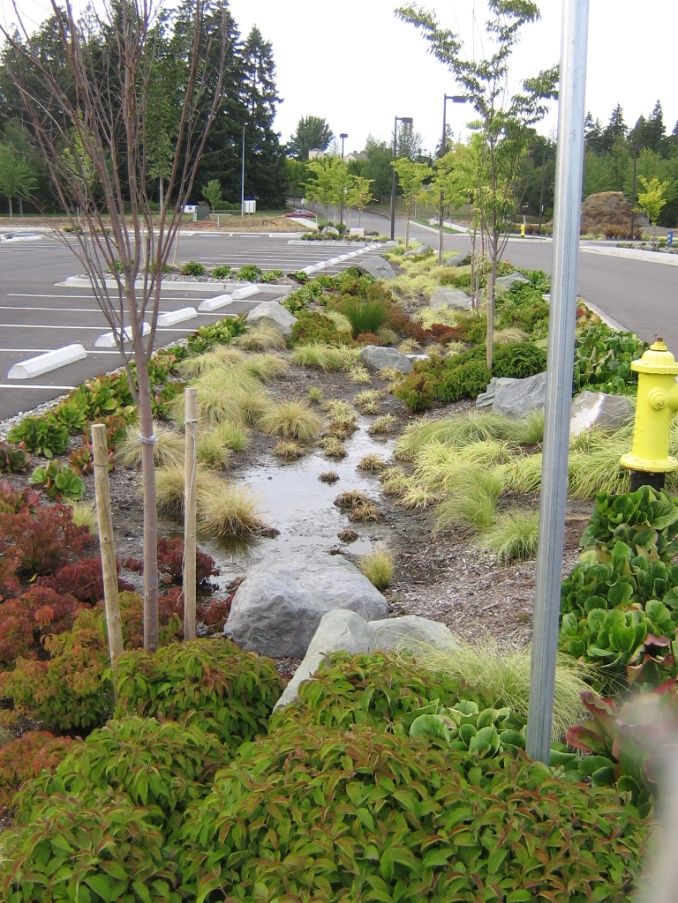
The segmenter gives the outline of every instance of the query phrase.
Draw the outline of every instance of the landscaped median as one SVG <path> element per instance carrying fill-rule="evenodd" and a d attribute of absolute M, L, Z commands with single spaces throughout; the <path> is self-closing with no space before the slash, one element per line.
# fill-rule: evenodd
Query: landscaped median
<path fill-rule="evenodd" d="M 471 268 L 422 254 L 392 256 L 398 278 L 383 284 L 356 270 L 308 280 L 282 301 L 287 318 L 226 319 L 153 356 L 155 462 L 162 535 L 159 545 L 161 648 L 153 655 L 143 651 L 138 475 L 140 448 L 131 393 L 124 372 L 89 381 L 41 416 L 23 418 L 0 449 L 0 724 L 0 803 L 6 807 L 0 842 L 0 897 L 13 901 L 365 901 L 625 901 L 643 870 L 658 790 L 655 760 L 677 708 L 675 647 L 678 618 L 678 502 L 647 487 L 632 494 L 617 459 L 629 446 L 634 376 L 627 366 L 643 346 L 633 335 L 613 333 L 580 305 L 574 389 L 617 395 L 621 420 L 572 433 L 570 495 L 551 767 L 530 761 L 525 752 L 530 660 L 524 592 L 532 580 L 544 421 L 537 402 L 521 415 L 502 413 L 497 385 L 488 393 L 493 410 L 472 409 L 473 400 L 488 389 L 482 308 L 431 305 L 442 289 L 467 293 Z M 537 381 L 545 366 L 548 278 L 538 272 L 507 278 L 497 299 L 494 378 Z M 107 425 L 125 652 L 110 670 L 92 499 L 90 427 L 96 420 Z M 197 557 L 199 639 L 182 643 L 184 389 L 188 384 L 198 391 L 197 516 L 202 548 Z M 631 686 L 650 694 L 654 721 L 624 697 Z M 297 666 L 308 678 L 281 696 Z"/>

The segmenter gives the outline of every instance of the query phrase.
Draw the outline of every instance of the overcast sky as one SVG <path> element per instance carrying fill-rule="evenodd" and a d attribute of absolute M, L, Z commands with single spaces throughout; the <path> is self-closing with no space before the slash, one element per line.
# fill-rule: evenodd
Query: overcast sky
<path fill-rule="evenodd" d="M 347 131 L 346 152 L 361 150 L 369 133 L 387 140 L 392 133 L 394 116 L 412 116 L 425 148 L 431 150 L 441 138 L 443 95 L 459 93 L 451 74 L 427 53 L 427 45 L 415 28 L 396 19 L 393 12 L 398 0 L 230 0 L 231 11 L 244 36 L 255 23 L 273 46 L 281 102 L 276 125 L 286 142 L 301 116 L 311 114 L 325 117 L 336 135 Z M 678 67 L 675 60 L 678 41 L 678 0 L 591 0 L 587 89 L 587 108 L 605 124 L 615 103 L 622 103 L 627 125 L 633 125 L 640 114 L 648 115 L 657 99 L 661 99 L 667 131 L 671 132 L 678 118 Z M 540 0 L 541 22 L 525 28 L 523 40 L 513 55 L 512 71 L 520 78 L 559 62 L 562 0 Z M 434 10 L 441 22 L 461 34 L 468 56 L 481 54 L 486 8 L 484 0 L 424 0 L 422 6 Z M 36 22 L 47 8 L 46 0 L 18 0 L 18 8 Z M 448 121 L 456 135 L 461 131 L 468 116 L 463 106 L 448 105 Z M 542 132 L 555 135 L 556 112 L 543 123 Z M 10 0 L 1 0 L 0 5 L 7 11 Z"/>

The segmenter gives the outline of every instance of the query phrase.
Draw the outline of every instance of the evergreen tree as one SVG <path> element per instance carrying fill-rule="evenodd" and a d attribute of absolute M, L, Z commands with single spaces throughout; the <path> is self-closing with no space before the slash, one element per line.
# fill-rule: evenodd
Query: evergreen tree
<path fill-rule="evenodd" d="M 602 131 L 600 143 L 600 151 L 604 153 L 608 153 L 612 151 L 613 146 L 618 139 L 626 140 L 628 130 L 624 120 L 623 111 L 621 105 L 617 103 L 617 106 L 613 109 L 608 126 Z"/>
<path fill-rule="evenodd" d="M 666 148 L 666 133 L 663 118 L 663 113 L 661 103 L 657 100 L 651 114 L 647 120 L 645 131 L 645 139 L 643 147 L 647 148 L 661 154 L 665 152 Z"/>
<path fill-rule="evenodd" d="M 323 151 L 329 147 L 334 137 L 333 133 L 325 119 L 314 115 L 310 115 L 305 117 L 301 117 L 298 123 L 297 128 L 287 147 L 288 154 L 302 161 L 308 161 L 310 150 L 317 149 Z"/>
<path fill-rule="evenodd" d="M 277 105 L 281 100 L 277 94 L 275 79 L 275 67 L 271 44 L 264 40 L 256 25 L 251 31 L 243 47 L 243 100 L 247 110 L 245 169 L 245 193 L 251 197 L 256 197 L 261 207 L 283 207 L 286 199 L 286 188 L 285 155 L 273 126 Z"/>

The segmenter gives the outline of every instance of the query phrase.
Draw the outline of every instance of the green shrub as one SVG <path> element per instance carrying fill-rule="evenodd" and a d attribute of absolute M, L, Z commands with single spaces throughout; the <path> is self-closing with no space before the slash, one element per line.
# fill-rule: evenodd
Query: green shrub
<path fill-rule="evenodd" d="M 201 728 L 216 735 L 229 749 L 234 750 L 243 741 L 265 731 L 270 713 L 281 692 L 280 680 L 271 660 L 244 651 L 224 639 L 197 640 L 167 646 L 152 654 L 142 651 L 125 652 L 116 662 L 116 700 L 115 717 L 122 717 L 134 713 L 146 717 L 158 716 Z"/>
<path fill-rule="evenodd" d="M 206 268 L 202 263 L 195 261 L 188 261 L 180 268 L 181 275 L 198 277 L 206 274 Z"/>
<path fill-rule="evenodd" d="M 212 278 L 221 279 L 227 279 L 231 276 L 232 268 L 228 265 L 218 265 L 212 269 L 210 274 Z"/>
<path fill-rule="evenodd" d="M 259 282 L 262 275 L 262 270 L 257 265 L 251 264 L 247 264 L 240 267 L 235 275 L 235 279 L 250 282 Z"/>
<path fill-rule="evenodd" d="M 23 418 L 20 423 L 12 427 L 8 435 L 9 443 L 20 444 L 30 452 L 48 458 L 63 454 L 68 447 L 69 431 L 53 414 L 46 414 L 38 417 L 32 416 Z"/>
<path fill-rule="evenodd" d="M 571 901 L 605 900 L 621 903 L 632 893 L 634 874 L 642 862 L 647 831 L 634 806 L 620 803 L 613 792 L 557 779 L 543 763 L 531 762 L 522 754 L 485 760 L 480 767 L 476 756 L 433 747 L 431 742 L 388 735 L 360 726 L 348 733 L 305 726 L 294 732 L 281 732 L 241 750 L 240 758 L 219 774 L 212 794 L 189 810 L 181 839 L 180 870 L 186 897 L 201 900 L 226 890 L 231 900 L 280 899 L 350 901 L 364 900 L 439 901 L 567 899 Z"/>
<path fill-rule="evenodd" d="M 496 377 L 525 378 L 546 370 L 546 353 L 531 342 L 517 342 L 494 345 L 492 374 Z"/>
<path fill-rule="evenodd" d="M 396 386 L 393 393 L 410 411 L 417 412 L 429 409 L 436 397 L 436 388 L 433 382 L 425 373 L 419 372 L 415 369 L 400 384 Z"/>
<path fill-rule="evenodd" d="M 241 335 L 246 331 L 244 317 L 230 317 L 213 324 L 201 327 L 187 339 L 187 347 L 190 354 L 201 354 L 212 349 L 216 346 L 229 344 L 234 337 Z"/>
<path fill-rule="evenodd" d="M 178 902 L 181 898 L 172 890 L 177 886 L 176 865 L 163 848 L 164 837 L 149 817 L 149 810 L 135 806 L 127 800 L 108 791 L 82 796 L 55 796 L 27 826 L 4 833 L 0 863 L 0 894 L 7 903 L 108 903 L 112 901 L 145 901 L 158 900 Z"/>
<path fill-rule="evenodd" d="M 57 461 L 52 460 L 46 465 L 35 468 L 29 479 L 29 483 L 44 491 L 48 497 L 57 500 L 64 498 L 75 500 L 80 500 L 84 494 L 85 486 L 84 481 L 72 468 Z"/>
<path fill-rule="evenodd" d="M 261 282 L 269 284 L 274 283 L 284 277 L 284 272 L 279 269 L 274 269 L 265 272 L 261 275 L 260 280 Z"/>
<path fill-rule="evenodd" d="M 294 343 L 299 344 L 344 345 L 350 343 L 350 334 L 340 330 L 331 318 L 318 311 L 301 311 L 297 317 L 297 322 L 293 325 L 291 337 Z"/>
<path fill-rule="evenodd" d="M 443 377 L 436 387 L 436 395 L 439 400 L 445 402 L 455 402 L 467 398 L 474 398 L 479 394 L 485 391 L 490 380 L 490 374 L 485 364 L 478 361 L 471 360 L 457 365 L 451 365 L 447 368 Z"/>
<path fill-rule="evenodd" d="M 625 386 L 633 386 L 637 381 L 637 374 L 630 369 L 631 362 L 640 356 L 645 349 L 645 343 L 632 333 L 612 330 L 609 326 L 603 324 L 586 327 L 577 337 L 574 362 L 574 387 L 577 392 L 588 386 L 596 387 L 595 392 L 601 387 L 610 392 L 623 392 Z"/>
<path fill-rule="evenodd" d="M 118 720 L 111 720 L 103 727 L 94 731 L 59 763 L 53 773 L 44 774 L 30 782 L 16 798 L 18 820 L 26 824 L 48 806 L 51 797 L 57 795 L 81 796 L 86 799 L 96 790 L 104 791 L 108 789 L 125 795 L 133 805 L 153 807 L 148 817 L 170 832 L 189 803 L 206 795 L 216 772 L 228 759 L 227 752 L 217 738 L 195 726 L 180 725 L 175 722 L 132 716 Z"/>
<path fill-rule="evenodd" d="M 26 470 L 30 463 L 30 455 L 23 449 L 12 444 L 0 441 L 0 473 L 19 473 Z"/>
<path fill-rule="evenodd" d="M 539 285 L 521 283 L 513 286 L 510 291 L 502 293 L 496 297 L 496 326 L 499 330 L 507 328 L 520 328 L 532 336 L 537 337 L 545 335 L 548 329 L 549 305 L 542 297 L 543 293 L 548 290 L 543 283 Z"/>

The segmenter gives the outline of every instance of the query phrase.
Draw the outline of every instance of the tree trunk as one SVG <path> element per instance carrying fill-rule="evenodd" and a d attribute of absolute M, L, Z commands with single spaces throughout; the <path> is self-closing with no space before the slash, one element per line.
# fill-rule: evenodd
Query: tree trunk
<path fill-rule="evenodd" d="M 19 209 L 19 215 L 23 217 L 23 200 L 20 196 L 18 199 Z"/>
<path fill-rule="evenodd" d="M 159 206 L 161 212 L 164 205 L 164 180 L 162 176 L 159 179 Z"/>
<path fill-rule="evenodd" d="M 487 327 L 486 350 L 486 360 L 487 368 L 492 374 L 493 360 L 494 322 L 495 294 L 495 290 L 498 262 L 498 235 L 495 231 L 490 237 L 490 247 L 491 269 L 488 275 L 487 288 Z"/>
<path fill-rule="evenodd" d="M 442 266 L 443 258 L 443 241 L 444 219 L 444 207 L 442 191 L 440 196 L 439 219 L 438 253 L 438 264 Z"/>
<path fill-rule="evenodd" d="M 150 652 L 157 651 L 159 639 L 157 543 L 157 509 L 153 436 L 154 432 L 148 364 L 144 349 L 142 335 L 138 334 L 135 338 L 135 361 L 137 368 L 139 427 L 142 439 L 141 450 L 144 525 L 143 546 L 144 574 L 144 649 Z"/>
<path fill-rule="evenodd" d="M 8 202 L 9 216 L 12 217 L 13 215 L 13 205 L 12 198 L 10 197 L 8 198 Z"/>
<path fill-rule="evenodd" d="M 409 208 L 406 207 L 406 216 L 405 239 L 405 246 L 406 250 L 409 249 L 409 243 L 410 221 L 410 213 Z"/>

